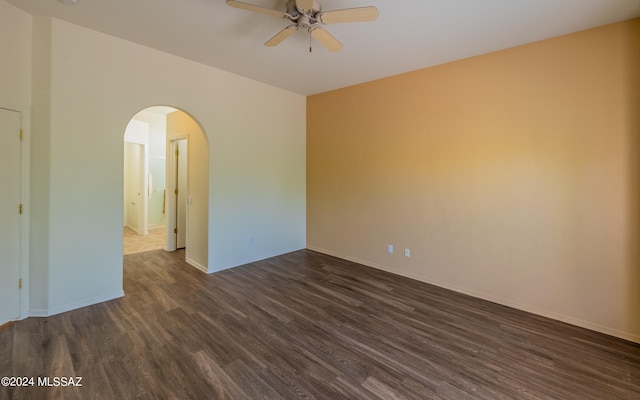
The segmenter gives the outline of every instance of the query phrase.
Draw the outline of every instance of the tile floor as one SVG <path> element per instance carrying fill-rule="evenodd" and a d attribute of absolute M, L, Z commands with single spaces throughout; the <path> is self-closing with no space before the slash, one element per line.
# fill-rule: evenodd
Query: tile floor
<path fill-rule="evenodd" d="M 124 255 L 140 253 L 160 249 L 164 249 L 166 245 L 166 234 L 165 227 L 150 229 L 148 234 L 143 236 L 139 235 L 134 231 L 126 226 L 124 229 L 124 241 L 123 245 Z"/>

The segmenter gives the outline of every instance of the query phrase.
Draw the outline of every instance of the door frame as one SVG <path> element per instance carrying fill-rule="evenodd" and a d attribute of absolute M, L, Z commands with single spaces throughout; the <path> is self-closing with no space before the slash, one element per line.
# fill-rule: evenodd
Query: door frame
<path fill-rule="evenodd" d="M 22 133 L 21 147 L 20 151 L 21 165 L 20 177 L 21 183 L 21 192 L 22 216 L 21 220 L 20 239 L 21 244 L 19 265 L 20 271 L 20 279 L 22 279 L 22 287 L 20 291 L 19 306 L 19 320 L 29 317 L 32 313 L 30 309 L 30 284 L 29 273 L 30 259 L 29 255 L 30 249 L 30 232 L 29 228 L 30 224 L 30 159 L 31 155 L 30 151 L 31 147 L 31 117 L 30 109 L 13 104 L 0 101 L 0 108 L 19 113 Z"/>
<path fill-rule="evenodd" d="M 173 251 L 177 250 L 177 236 L 175 232 L 177 226 L 176 222 L 177 218 L 177 202 L 175 192 L 178 188 L 178 184 L 176 175 L 178 159 L 175 155 L 178 148 L 178 142 L 185 139 L 187 148 L 189 143 L 188 135 L 184 135 L 172 138 L 168 141 L 167 150 L 167 158 L 166 191 L 166 236 L 167 240 L 165 250 L 169 251 Z M 188 256 L 189 240 L 188 233 L 189 209 L 187 200 L 185 215 L 185 240 L 186 244 L 185 249 L 185 255 Z M 187 178 L 189 171 L 187 166 Z"/>

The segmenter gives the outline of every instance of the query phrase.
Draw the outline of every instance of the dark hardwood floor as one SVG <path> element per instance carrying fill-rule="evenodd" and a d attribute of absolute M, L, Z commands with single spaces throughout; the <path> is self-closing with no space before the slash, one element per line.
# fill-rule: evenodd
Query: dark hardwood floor
<path fill-rule="evenodd" d="M 640 349 L 639 345 L 480 300 L 311 251 L 300 251 L 206 276 L 185 263 L 183 252 L 154 251 L 125 257 L 124 298 L 46 318 L 32 318 L 9 325 L 0 331 L 0 376 L 82 377 L 82 387 L 0 387 L 0 399 L 429 399 L 640 399 Z"/>

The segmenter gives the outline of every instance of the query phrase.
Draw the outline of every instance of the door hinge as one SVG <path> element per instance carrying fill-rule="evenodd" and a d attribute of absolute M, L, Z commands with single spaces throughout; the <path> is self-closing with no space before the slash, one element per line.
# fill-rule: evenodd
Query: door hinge
<path fill-rule="evenodd" d="M 178 234 L 178 229 L 176 228 L 174 228 L 174 233 L 177 234 Z"/>
<path fill-rule="evenodd" d="M 20 140 L 23 140 L 24 138 L 24 136 L 23 129 L 20 129 L 20 133 L 19 134 Z"/>
<path fill-rule="evenodd" d="M 21 289 L 22 287 L 22 278 L 19 278 L 18 284 L 18 288 Z"/>
<path fill-rule="evenodd" d="M 179 150 L 176 150 L 175 153 L 176 156 L 179 156 Z"/>
<path fill-rule="evenodd" d="M 174 192 L 175 195 L 178 195 L 178 189 L 175 189 Z"/>
<path fill-rule="evenodd" d="M 21 204 L 19 204 L 19 214 L 22 214 L 23 212 L 23 205 Z"/>

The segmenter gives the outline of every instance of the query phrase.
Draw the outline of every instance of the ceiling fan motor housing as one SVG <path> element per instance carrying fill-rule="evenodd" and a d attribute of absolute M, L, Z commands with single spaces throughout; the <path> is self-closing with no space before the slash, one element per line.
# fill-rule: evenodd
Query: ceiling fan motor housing
<path fill-rule="evenodd" d="M 318 15 L 321 11 L 321 7 L 320 4 L 313 0 L 313 8 L 310 10 L 305 10 L 298 6 L 295 0 L 289 0 L 286 5 L 286 14 L 287 18 L 296 23 L 300 29 L 309 29 L 314 25 L 318 23 Z"/>
<path fill-rule="evenodd" d="M 314 0 L 313 2 L 313 6 L 311 10 L 306 10 L 302 8 L 297 5 L 295 0 L 289 0 L 286 5 L 286 14 L 290 16 L 292 20 L 293 19 L 297 19 L 299 16 L 304 15 L 308 16 L 311 19 L 315 19 L 316 15 L 322 10 L 321 5 Z"/>

